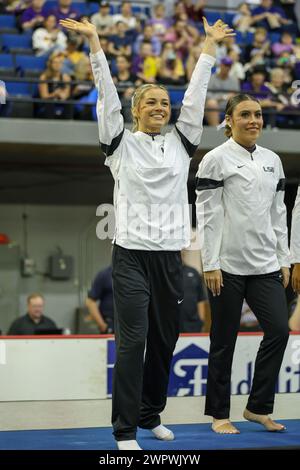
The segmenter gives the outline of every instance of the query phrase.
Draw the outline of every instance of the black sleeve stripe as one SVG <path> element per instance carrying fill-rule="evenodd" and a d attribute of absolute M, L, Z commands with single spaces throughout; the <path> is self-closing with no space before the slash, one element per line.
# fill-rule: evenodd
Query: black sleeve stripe
<path fill-rule="evenodd" d="M 105 144 L 100 142 L 100 147 L 103 152 L 106 156 L 107 157 L 111 156 L 116 150 L 120 144 L 121 141 L 124 133 L 125 127 L 124 127 L 122 131 L 119 135 L 114 138 L 110 144 Z"/>
<path fill-rule="evenodd" d="M 224 181 L 222 180 L 216 180 L 205 178 L 196 178 L 196 190 L 201 191 L 201 190 L 216 189 L 224 186 Z"/>
<path fill-rule="evenodd" d="M 285 186 L 286 180 L 285 178 L 281 178 L 278 183 L 277 186 L 276 190 L 277 192 L 279 191 L 283 191 L 285 190 Z"/>
<path fill-rule="evenodd" d="M 176 129 L 183 145 L 190 158 L 192 158 L 194 155 L 198 147 L 198 145 L 195 145 L 190 142 L 180 131 L 177 127 L 176 125 L 175 127 Z"/>

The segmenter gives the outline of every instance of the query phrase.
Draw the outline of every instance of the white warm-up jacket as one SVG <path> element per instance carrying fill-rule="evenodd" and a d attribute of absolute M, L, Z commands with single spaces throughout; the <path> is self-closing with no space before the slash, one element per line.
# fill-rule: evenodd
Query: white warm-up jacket
<path fill-rule="evenodd" d="M 256 275 L 268 273 L 290 266 L 287 231 L 286 212 L 284 201 L 284 174 L 280 158 L 272 151 L 257 145 L 252 154 L 231 138 L 224 143 L 206 154 L 201 162 L 197 173 L 196 188 L 197 197 L 196 206 L 198 225 L 200 231 L 202 246 L 202 257 L 204 271 L 221 269 L 229 273 L 239 275 Z"/>
<path fill-rule="evenodd" d="M 114 203 L 116 219 L 115 243 L 127 249 L 158 250 L 180 250 L 190 244 L 190 226 L 187 187 L 190 159 L 200 142 L 203 129 L 203 118 L 207 87 L 215 60 L 211 55 L 201 54 L 184 97 L 180 114 L 174 129 L 165 135 L 151 136 L 140 131 L 133 133 L 124 127 L 124 122 L 121 112 L 121 104 L 103 51 L 90 55 L 94 78 L 98 91 L 97 113 L 100 144 L 106 156 L 105 164 L 109 167 L 115 180 L 114 195 Z"/>

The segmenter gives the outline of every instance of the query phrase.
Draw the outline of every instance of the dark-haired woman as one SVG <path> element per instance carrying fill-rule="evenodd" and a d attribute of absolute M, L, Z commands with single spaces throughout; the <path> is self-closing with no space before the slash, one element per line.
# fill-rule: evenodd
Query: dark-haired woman
<path fill-rule="evenodd" d="M 273 410 L 275 386 L 288 338 L 288 316 L 285 289 L 289 281 L 289 255 L 287 234 L 286 213 L 284 202 L 284 175 L 280 159 L 274 152 L 256 144 L 263 126 L 262 110 L 258 101 L 245 94 L 240 94 L 228 100 L 225 117 L 227 141 L 206 154 L 199 166 L 197 177 L 197 213 L 199 229 L 204 234 L 202 253 L 205 282 L 209 291 L 212 314 L 211 341 L 208 372 L 205 414 L 213 417 L 212 429 L 217 433 L 239 433 L 238 429 L 230 422 L 230 393 L 232 360 L 239 327 L 242 304 L 244 298 L 257 317 L 264 334 L 256 359 L 252 388 L 243 418 L 260 423 L 269 431 L 281 431 L 285 427 L 275 422 L 268 416 Z"/>

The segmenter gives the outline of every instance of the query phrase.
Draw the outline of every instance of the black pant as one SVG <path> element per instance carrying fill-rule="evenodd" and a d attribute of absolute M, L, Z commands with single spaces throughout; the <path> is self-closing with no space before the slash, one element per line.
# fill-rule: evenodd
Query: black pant
<path fill-rule="evenodd" d="M 248 400 L 247 409 L 253 413 L 262 414 L 272 413 L 274 403 L 275 387 L 289 335 L 288 324 L 288 311 L 281 271 L 255 276 L 243 276 L 230 274 L 223 271 L 223 285 L 220 296 L 213 297 L 209 291 L 212 315 L 212 323 L 210 336 L 211 340 L 209 359 L 205 414 L 212 416 L 217 419 L 224 419 L 229 417 L 230 409 L 230 385 L 232 361 L 235 345 L 240 323 L 241 310 L 244 298 L 256 316 L 263 330 L 264 334 L 256 359 L 254 376 L 250 395 Z"/>
<path fill-rule="evenodd" d="M 183 286 L 181 252 L 167 251 L 159 251 L 129 250 L 115 245 L 113 251 L 112 275 L 115 310 L 116 360 L 113 377 L 112 422 L 116 440 L 126 440 L 135 439 L 137 426 L 150 429 L 160 424 L 160 415 L 166 404 L 170 366 L 173 353 L 179 333 L 180 302 L 183 297 Z"/>

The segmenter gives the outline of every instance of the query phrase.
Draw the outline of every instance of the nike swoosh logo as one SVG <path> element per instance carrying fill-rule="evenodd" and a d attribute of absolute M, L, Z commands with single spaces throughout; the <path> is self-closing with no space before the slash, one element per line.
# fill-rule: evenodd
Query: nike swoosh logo
<path fill-rule="evenodd" d="M 177 300 L 177 303 L 180 304 L 182 303 L 184 299 L 180 300 Z"/>
<path fill-rule="evenodd" d="M 237 168 L 241 168 L 245 166 L 246 165 L 240 165 L 242 166 L 237 166 Z"/>

